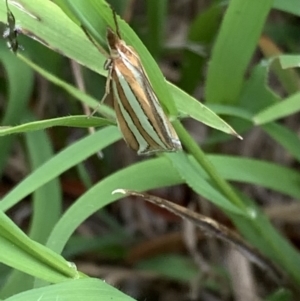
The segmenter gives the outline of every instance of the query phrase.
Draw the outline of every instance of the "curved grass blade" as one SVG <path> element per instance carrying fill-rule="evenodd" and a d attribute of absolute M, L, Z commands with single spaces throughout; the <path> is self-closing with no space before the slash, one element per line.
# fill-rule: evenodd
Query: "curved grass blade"
<path fill-rule="evenodd" d="M 5 106 L 4 115 L 1 121 L 1 126 L 12 124 L 17 124 L 22 120 L 25 109 L 29 100 L 32 88 L 33 82 L 33 73 L 28 66 L 19 62 L 15 55 L 8 50 L 4 43 L 0 43 L 0 59 L 5 69 L 7 78 L 7 97 L 5 101 Z M 14 137 L 6 137 L 0 140 L 0 173 L 2 173 L 3 168 L 7 161 L 7 157 L 9 153 L 11 145 L 13 141 Z M 2 1 L 2 5 L 4 5 L 4 1 Z"/>
<path fill-rule="evenodd" d="M 77 127 L 87 128 L 88 127 L 101 127 L 109 125 L 113 125 L 114 123 L 106 119 L 97 117 L 92 117 L 88 118 L 87 116 L 66 116 L 68 117 L 63 117 L 43 120 L 39 121 L 34 121 L 16 126 L 10 126 L 0 127 L 0 136 L 4 136 L 14 134 L 33 131 L 43 130 L 52 127 L 58 126 Z"/>
<path fill-rule="evenodd" d="M 4 196 L 0 202 L 0 210 L 5 211 L 7 210 L 22 200 L 23 198 L 62 173 L 92 155 L 96 153 L 103 148 L 113 143 L 121 138 L 119 132 L 116 127 L 110 126 L 100 130 L 95 133 L 84 138 L 74 143 L 65 149 L 41 166 L 33 173 L 27 177 L 12 190 L 8 194 Z"/>
<path fill-rule="evenodd" d="M 31 61 L 27 58 L 21 55 L 18 55 L 21 60 L 23 61 L 37 72 L 54 84 L 60 87 L 66 91 L 71 95 L 77 99 L 93 108 L 97 107 L 97 111 L 103 115 L 108 117 L 110 119 L 115 119 L 115 115 L 113 110 L 109 107 L 103 104 L 102 105 L 98 107 L 98 103 L 98 101 L 89 95 L 74 87 L 42 68 L 37 65 Z"/>
<path fill-rule="evenodd" d="M 253 120 L 255 124 L 260 125 L 268 123 L 284 117 L 286 117 L 292 114 L 294 114 L 300 111 L 300 93 L 296 93 L 283 100 L 280 102 L 270 106 L 266 108 L 257 114 L 253 117 Z"/>
<path fill-rule="evenodd" d="M 117 301 L 135 301 L 134 299 L 126 295 L 112 286 L 99 279 L 91 278 L 86 278 L 84 279 L 70 280 L 65 282 L 31 290 L 11 297 L 5 300 L 8 301 L 24 301 L 28 300 L 35 301 L 42 301 L 46 300 L 59 301 L 61 300 L 66 301 L 80 301 L 84 300 L 95 301 L 102 301 L 106 300 Z"/>
<path fill-rule="evenodd" d="M 1 262 L 35 276 L 40 277 L 48 281 L 54 281 L 52 282 L 61 281 L 67 278 L 78 278 L 78 272 L 72 268 L 70 266 L 61 256 L 42 245 L 32 240 L 27 236 L 0 210 L 0 239 L 3 252 L 1 252 Z M 49 273 L 45 272 L 47 269 Z"/>

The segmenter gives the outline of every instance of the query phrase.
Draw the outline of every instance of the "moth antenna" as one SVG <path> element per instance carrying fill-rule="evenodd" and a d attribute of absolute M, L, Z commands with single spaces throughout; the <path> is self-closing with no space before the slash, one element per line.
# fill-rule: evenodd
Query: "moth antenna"
<path fill-rule="evenodd" d="M 120 29 L 119 28 L 117 20 L 117 15 L 114 9 L 112 9 L 113 17 L 115 25 L 116 31 L 117 34 L 120 39 L 121 39 Z"/>
<path fill-rule="evenodd" d="M 105 57 L 109 58 L 109 56 L 107 52 L 99 45 L 88 31 L 82 24 L 81 27 L 85 34 L 92 44 L 96 47 L 98 51 L 104 55 Z"/>

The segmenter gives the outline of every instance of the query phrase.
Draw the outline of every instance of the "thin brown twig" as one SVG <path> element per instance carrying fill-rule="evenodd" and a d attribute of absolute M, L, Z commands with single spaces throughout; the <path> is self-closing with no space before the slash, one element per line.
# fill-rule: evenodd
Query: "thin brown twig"
<path fill-rule="evenodd" d="M 287 278 L 270 260 L 263 255 L 255 248 L 250 245 L 237 233 L 233 231 L 225 226 L 210 218 L 164 199 L 154 196 L 124 189 L 117 189 L 111 193 L 121 193 L 127 195 L 140 197 L 147 201 L 166 209 L 171 212 L 179 216 L 184 219 L 186 219 L 193 223 L 209 234 L 214 236 L 220 239 L 233 245 L 251 261 L 265 270 L 269 272 L 272 277 L 277 284 L 282 285 L 286 284 Z"/>
<path fill-rule="evenodd" d="M 86 90 L 84 80 L 82 74 L 81 67 L 76 61 L 72 60 L 71 61 L 71 66 L 75 80 L 77 86 L 82 92 L 86 92 Z M 89 107 L 85 104 L 83 103 L 82 105 L 84 113 L 87 117 L 91 115 L 91 111 Z M 89 127 L 88 130 L 90 134 L 94 134 L 95 132 L 95 128 L 93 127 Z M 103 156 L 102 152 L 98 152 L 98 155 L 101 159 Z"/>

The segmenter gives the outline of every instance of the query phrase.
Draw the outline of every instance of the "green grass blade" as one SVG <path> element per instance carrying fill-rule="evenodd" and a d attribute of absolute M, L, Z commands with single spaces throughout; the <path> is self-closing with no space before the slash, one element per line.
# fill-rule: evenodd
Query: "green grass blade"
<path fill-rule="evenodd" d="M 184 152 L 178 152 L 180 153 L 164 154 L 171 162 L 175 169 L 180 175 L 184 180 L 184 182 L 188 185 L 198 194 L 204 197 L 209 200 L 220 208 L 221 208 L 225 211 L 243 215 L 248 213 L 242 211 L 241 209 L 233 204 L 225 197 L 214 187 L 207 180 L 208 176 L 203 174 L 206 174 L 201 168 L 197 168 L 199 165 L 191 158 L 193 157 L 188 157 Z"/>
<path fill-rule="evenodd" d="M 216 166 L 221 176 L 230 181 L 248 183 L 268 188 L 300 200 L 300 188 L 299 184 L 300 180 L 300 175 L 296 171 L 276 164 L 258 160 L 231 156 L 211 155 L 207 158 Z M 285 175 L 279 178 L 278 175 Z"/>
<path fill-rule="evenodd" d="M 169 86 L 171 86 L 174 99 L 175 99 L 175 103 L 180 113 L 184 116 L 188 116 L 202 123 L 226 133 L 236 136 L 239 136 L 231 126 L 222 119 L 206 106 L 200 102 L 190 96 L 186 93 L 170 83 L 169 82 Z"/>
<path fill-rule="evenodd" d="M 0 262 L 15 268 L 31 275 L 53 282 L 58 282 L 66 279 L 67 278 L 77 278 L 78 274 L 77 271 L 70 267 L 68 263 L 59 255 L 40 244 L 32 240 L 21 231 L 1 210 L 0 213 L 0 243 L 2 252 L 0 254 Z"/>
<path fill-rule="evenodd" d="M 178 184 L 183 182 L 167 159 L 162 157 L 156 159 L 148 160 L 132 165 L 113 174 L 104 179 L 95 185 L 79 198 L 77 200 L 64 214 L 53 230 L 49 239 L 47 246 L 58 253 L 62 252 L 65 245 L 72 234 L 79 225 L 92 214 L 106 205 L 123 197 L 119 194 L 112 195 L 113 191 L 119 188 L 124 188 L 137 191 L 141 191 Z M 169 173 L 162 173 L 161 170 L 169 170 Z"/>
<path fill-rule="evenodd" d="M 260 125 L 271 122 L 276 120 L 290 115 L 299 112 L 300 108 L 300 93 L 297 93 L 290 96 L 284 100 L 276 104 L 272 105 L 265 109 L 260 112 L 253 117 L 253 120 L 255 124 Z"/>
<path fill-rule="evenodd" d="M 100 74 L 104 72 L 103 67 L 105 59 L 94 46 L 90 42 L 80 27 L 72 21 L 70 19 L 56 4 L 51 1 L 35 0 L 37 1 L 27 0 L 23 0 L 22 4 L 25 9 L 25 11 L 16 6 L 11 2 L 10 8 L 18 23 L 26 35 L 28 31 L 29 36 L 33 37 L 40 41 L 48 47 L 56 51 L 60 52 L 67 57 L 74 59 L 81 64 L 85 66 L 93 66 L 92 70 L 99 72 Z M 0 1 L 0 21 L 6 23 L 6 10 L 5 1 Z"/>
<path fill-rule="evenodd" d="M 67 279 L 73 277 L 68 277 L 54 269 L 49 262 L 46 264 L 36 257 L 35 255 L 25 251 L 21 248 L 16 246 L 16 239 L 12 242 L 4 238 L 0 234 L 0 245 L 1 247 L 0 262 L 15 269 L 23 272 L 30 275 L 43 279 L 52 283 L 55 283 L 67 280 Z M 46 253 L 40 249 L 36 249 L 42 252 L 42 257 Z M 65 266 L 66 268 L 68 263 L 65 260 Z M 58 262 L 55 258 L 52 262 Z M 52 254 L 56 254 L 53 251 Z M 33 246 L 36 247 L 36 245 Z"/>
<path fill-rule="evenodd" d="M 21 121 L 25 108 L 29 100 L 33 82 L 33 72 L 24 64 L 20 63 L 16 57 L 9 51 L 3 41 L 0 44 L 0 60 L 3 65 L 6 72 L 7 80 L 7 84 L 8 90 L 7 97 L 5 103 L 5 113 L 1 122 L 2 126 L 13 124 L 15 124 Z M 9 153 L 14 137 L 6 137 L 0 140 L 0 174 L 7 162 L 7 157 Z"/>
<path fill-rule="evenodd" d="M 59 179 L 57 177 L 33 192 L 33 214 L 30 226 L 29 236 L 32 239 L 41 243 L 45 243 L 52 229 L 58 220 L 62 209 L 62 195 Z M 33 133 L 27 133 L 25 136 L 31 170 L 33 171 L 52 158 L 54 155 L 51 143 L 46 133 L 42 131 L 40 131 Z"/>
<path fill-rule="evenodd" d="M 216 41 L 213 49 L 211 61 L 209 65 L 205 90 L 206 101 L 210 103 L 224 103 L 233 104 L 238 102 L 238 97 L 241 91 L 244 75 L 247 67 L 250 61 L 262 31 L 265 20 L 272 6 L 273 0 L 264 0 L 266 1 L 257 0 L 249 1 L 231 0 L 224 17 L 219 34 Z"/>
<path fill-rule="evenodd" d="M 179 85 L 183 90 L 190 94 L 193 93 L 199 81 L 203 80 L 203 69 L 207 61 L 207 57 L 211 45 L 215 37 L 220 24 L 223 6 L 219 4 L 212 3 L 212 5 L 207 9 L 200 12 L 192 22 L 189 28 L 187 45 L 184 50 L 182 60 L 183 64 L 181 72 L 181 77 Z"/>
<path fill-rule="evenodd" d="M 89 216 L 104 206 L 118 199 L 120 196 L 110 194 L 114 190 L 120 188 L 139 191 L 179 184 L 183 181 L 167 158 L 161 157 L 136 164 L 131 166 L 112 175 L 95 185 L 75 202 L 64 215 L 54 229 L 47 245 L 57 252 L 61 252 L 69 238 L 78 226 Z M 217 166 L 221 176 L 228 180 L 254 184 L 269 188 L 300 199 L 300 188 L 298 184 L 300 180 L 299 174 L 289 169 L 269 163 L 256 160 L 244 159 L 226 156 L 208 156 L 208 159 L 216 166 Z M 169 171 L 168 175 L 158 172 L 163 169 Z M 277 174 L 285 174 L 286 177 L 278 179 Z"/>
<path fill-rule="evenodd" d="M 280 96 L 273 91 L 268 85 L 269 71 L 269 62 L 267 65 L 265 61 L 262 61 L 253 68 L 249 78 L 245 83 L 242 90 L 240 97 L 240 101 L 239 105 L 253 114 L 258 112 L 267 107 L 273 104 L 277 103 L 281 100 Z M 253 101 L 253 97 L 255 97 L 256 101 Z"/>
<path fill-rule="evenodd" d="M 97 107 L 99 103 L 98 100 L 97 100 L 85 93 L 62 80 L 52 74 L 34 63 L 27 58 L 23 56 L 19 55 L 19 56 L 25 63 L 48 80 L 54 84 L 60 87 L 77 99 L 93 108 Z M 109 118 L 114 119 L 115 117 L 114 111 L 109 107 L 103 104 L 99 106 L 97 111 L 105 116 Z"/>
<path fill-rule="evenodd" d="M 57 301 L 61 300 L 66 301 L 81 301 L 85 300 L 92 301 L 105 301 L 109 300 L 114 301 L 135 301 L 134 299 L 126 295 L 120 291 L 99 279 L 89 278 L 87 279 L 81 279 L 68 281 L 61 283 L 28 291 L 11 297 L 5 300 L 8 301 L 45 301 L 43 300 L 52 301 Z"/>
<path fill-rule="evenodd" d="M 69 116 L 65 117 L 62 117 L 50 119 L 47 119 L 39 121 L 34 121 L 16 126 L 0 127 L 0 136 L 2 136 L 14 134 L 34 131 L 43 130 L 52 127 L 57 126 L 80 127 L 84 128 L 91 127 L 101 127 L 114 124 L 114 123 L 106 119 L 97 117 L 77 116 Z"/>
<path fill-rule="evenodd" d="M 159 58 L 159 57 L 164 46 L 164 36 L 166 33 L 165 28 L 166 30 L 165 23 L 167 14 L 168 2 L 167 0 L 146 0 L 147 10 L 147 17 L 148 29 L 147 38 L 145 42 L 148 49 L 154 58 Z"/>
<path fill-rule="evenodd" d="M 173 254 L 164 254 L 139 261 L 135 268 L 139 270 L 157 273 L 161 276 L 164 276 L 170 279 L 176 280 L 181 282 L 188 283 L 197 277 L 198 271 L 195 264 L 191 258 L 185 255 Z"/>
<path fill-rule="evenodd" d="M 288 95 L 290 95 L 298 92 L 300 88 L 299 81 L 299 75 L 296 70 L 290 69 L 283 69 L 280 62 L 280 58 L 282 51 L 280 47 L 271 39 L 265 36 L 261 36 L 259 43 L 260 49 L 264 55 L 268 59 L 267 61 L 270 66 L 270 70 L 275 73 L 276 76 L 282 86 Z"/>
<path fill-rule="evenodd" d="M 241 107 L 237 107 L 228 105 L 215 104 L 211 104 L 207 107 L 211 109 L 212 109 L 213 112 L 219 115 L 222 115 L 236 117 L 249 121 L 252 121 L 253 113 L 252 113 L 245 109 Z"/>
<path fill-rule="evenodd" d="M 274 0 L 273 7 L 274 8 L 281 10 L 288 13 L 293 14 L 297 16 L 300 16 L 300 9 L 298 0 Z"/>
<path fill-rule="evenodd" d="M 0 296 L 6 299 L 7 298 L 15 294 L 31 289 L 33 286 L 34 277 L 27 274 L 16 269 L 14 269 L 7 278 L 4 286 L 2 288 L 1 286 Z"/>
<path fill-rule="evenodd" d="M 53 179 L 52 181 L 36 190 L 33 194 L 33 205 L 32 216 L 29 233 L 30 238 L 40 243 L 45 243 L 52 229 L 58 220 L 61 212 L 61 193 L 58 179 Z M 39 131 L 40 132 L 30 133 L 25 136 L 27 145 L 31 170 L 35 170 L 40 165 L 53 156 L 53 151 L 49 140 L 45 132 Z M 13 270 L 6 282 L 4 287 L 1 290 L 2 296 L 9 296 L 29 289 L 33 287 L 33 277 L 18 270 Z M 25 120 L 33 118 L 29 113 Z"/>
<path fill-rule="evenodd" d="M 300 151 L 299 153 L 300 145 L 300 140 L 298 134 L 293 131 L 282 125 L 275 123 L 271 123 L 267 124 L 262 127 L 264 131 L 278 143 L 284 147 L 291 155 L 300 162 Z"/>
<path fill-rule="evenodd" d="M 279 58 L 280 63 L 282 68 L 284 69 L 291 68 L 300 67 L 300 55 L 296 55 L 288 54 L 290 55 L 286 54 L 288 55 L 280 55 Z"/>
<path fill-rule="evenodd" d="M 62 151 L 50 160 L 37 169 L 37 170 L 25 179 L 11 191 L 7 195 L 3 197 L 0 203 L 0 210 L 5 211 L 7 210 L 19 202 L 29 194 L 56 177 L 73 166 L 84 160 L 88 157 L 96 153 L 103 148 L 120 139 L 120 134 L 116 127 L 108 127 L 98 131 L 94 134 L 90 135 L 71 145 Z"/>

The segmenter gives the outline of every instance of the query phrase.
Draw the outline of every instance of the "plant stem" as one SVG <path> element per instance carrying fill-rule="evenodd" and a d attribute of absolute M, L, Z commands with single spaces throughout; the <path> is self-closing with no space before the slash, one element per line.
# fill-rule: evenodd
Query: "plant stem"
<path fill-rule="evenodd" d="M 241 209 L 245 211 L 246 207 L 242 201 L 237 195 L 232 188 L 219 174 L 216 169 L 214 165 L 210 162 L 205 154 L 186 130 L 182 125 L 179 120 L 173 121 L 173 125 L 181 141 L 185 147 L 188 151 L 203 168 L 223 194 L 227 197 L 229 201 Z"/>

